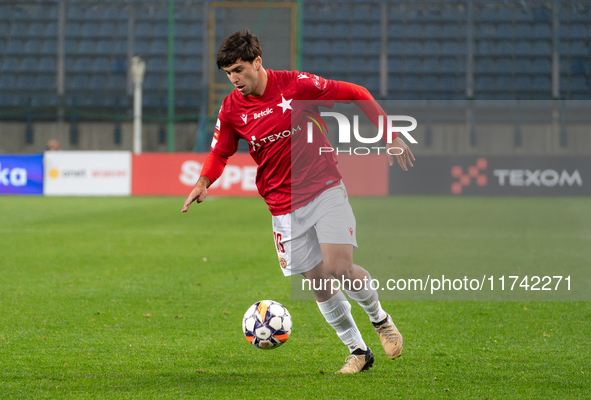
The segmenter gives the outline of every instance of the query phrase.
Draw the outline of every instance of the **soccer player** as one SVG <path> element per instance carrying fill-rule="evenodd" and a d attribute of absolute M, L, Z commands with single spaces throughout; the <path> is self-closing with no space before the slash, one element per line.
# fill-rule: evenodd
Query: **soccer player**
<path fill-rule="evenodd" d="M 371 278 L 367 271 L 353 262 L 353 249 L 357 247 L 355 235 L 355 219 L 338 169 L 336 156 L 329 152 L 318 154 L 318 146 L 331 146 L 323 134 L 313 135 L 313 144 L 306 143 L 307 135 L 297 121 L 306 121 L 290 103 L 294 100 L 320 100 L 330 107 L 336 102 L 355 103 L 377 127 L 378 117 L 386 115 L 365 88 L 346 82 L 327 80 L 315 75 L 293 71 L 272 71 L 263 68 L 259 40 L 251 31 L 245 30 L 229 35 L 221 45 L 217 57 L 217 67 L 224 71 L 235 88 L 222 102 L 210 152 L 204 163 L 200 177 L 183 205 L 182 212 L 186 212 L 193 202 L 201 203 L 207 195 L 207 189 L 221 175 L 228 160 L 237 150 L 238 139 L 245 139 L 249 144 L 250 154 L 258 166 L 256 180 L 258 191 L 266 202 L 271 213 L 276 246 L 281 268 L 285 275 L 301 274 L 312 282 L 336 279 L 343 282 L 368 282 Z M 334 293 L 330 286 L 317 289 L 312 285 L 320 311 L 351 353 L 345 364 L 337 373 L 356 373 L 370 368 L 374 361 L 373 353 L 365 343 L 351 315 L 351 307 L 342 291 Z M 367 285 L 356 291 L 350 286 L 344 288 L 345 292 L 365 310 L 374 326 L 387 356 L 393 359 L 401 355 L 403 340 L 391 317 L 382 309 L 377 292 Z M 406 171 L 414 159 L 411 151 L 402 139 L 394 133 L 392 143 L 386 143 L 388 161 L 391 166 L 394 162 L 389 148 L 399 148 L 393 151 L 401 168 Z M 317 108 L 309 107 L 314 120 L 321 120 Z"/>

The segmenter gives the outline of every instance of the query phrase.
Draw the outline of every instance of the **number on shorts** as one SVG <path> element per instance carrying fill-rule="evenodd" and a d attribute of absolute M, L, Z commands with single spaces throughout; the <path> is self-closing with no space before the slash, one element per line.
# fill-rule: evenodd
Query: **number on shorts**
<path fill-rule="evenodd" d="M 281 233 L 273 232 L 276 246 L 278 252 L 285 253 L 285 250 L 283 244 L 281 243 L 282 237 Z"/>

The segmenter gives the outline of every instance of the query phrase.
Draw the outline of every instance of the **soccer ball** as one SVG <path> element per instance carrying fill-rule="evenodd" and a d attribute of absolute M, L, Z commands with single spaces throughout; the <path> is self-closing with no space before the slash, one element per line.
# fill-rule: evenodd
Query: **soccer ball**
<path fill-rule="evenodd" d="M 281 346 L 288 338 L 291 332 L 292 324 L 292 319 L 287 309 L 280 303 L 270 300 L 264 300 L 255 303 L 247 310 L 244 316 L 242 324 L 244 334 L 247 340 L 254 346 L 261 349 L 272 349 Z"/>

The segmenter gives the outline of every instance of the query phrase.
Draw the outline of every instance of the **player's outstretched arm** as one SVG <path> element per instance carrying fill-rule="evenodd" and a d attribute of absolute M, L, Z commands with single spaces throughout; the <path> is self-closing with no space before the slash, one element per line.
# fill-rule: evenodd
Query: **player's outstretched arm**
<path fill-rule="evenodd" d="M 201 176 L 193 189 L 186 200 L 182 209 L 182 212 L 187 212 L 191 203 L 195 202 L 200 203 L 206 198 L 207 194 L 207 188 L 210 184 L 210 179 L 206 176 Z"/>
<path fill-rule="evenodd" d="M 416 160 L 409 147 L 400 136 L 394 139 L 393 139 L 392 143 L 386 143 L 387 151 L 387 157 L 389 165 L 393 167 L 394 163 L 393 154 L 394 154 L 400 166 L 404 171 L 408 171 L 408 166 L 413 167 L 412 161 Z M 391 152 L 388 150 L 394 148 Z"/>

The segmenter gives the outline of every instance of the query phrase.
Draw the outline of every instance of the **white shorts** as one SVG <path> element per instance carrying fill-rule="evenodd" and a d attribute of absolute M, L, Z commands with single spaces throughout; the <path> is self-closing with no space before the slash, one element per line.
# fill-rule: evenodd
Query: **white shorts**
<path fill-rule="evenodd" d="M 309 271 L 322 261 L 320 243 L 341 244 L 349 244 L 357 249 L 356 234 L 356 221 L 349 203 L 345 187 L 342 182 L 337 186 L 326 190 L 308 204 L 290 213 L 272 217 L 274 239 L 280 266 L 285 276 L 303 273 Z"/>

